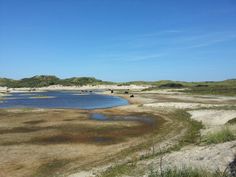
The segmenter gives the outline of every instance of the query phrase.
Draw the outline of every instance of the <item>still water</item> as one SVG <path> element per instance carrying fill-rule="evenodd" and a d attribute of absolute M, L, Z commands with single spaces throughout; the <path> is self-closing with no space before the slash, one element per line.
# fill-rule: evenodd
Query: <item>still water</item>
<path fill-rule="evenodd" d="M 92 109 L 107 108 L 119 106 L 128 104 L 128 101 L 122 98 L 115 96 L 113 96 L 98 94 L 91 92 L 68 91 L 49 91 L 49 92 L 19 93 L 12 93 L 8 96 L 4 97 L 3 101 L 0 102 L 0 108 L 69 108 L 88 109 Z"/>

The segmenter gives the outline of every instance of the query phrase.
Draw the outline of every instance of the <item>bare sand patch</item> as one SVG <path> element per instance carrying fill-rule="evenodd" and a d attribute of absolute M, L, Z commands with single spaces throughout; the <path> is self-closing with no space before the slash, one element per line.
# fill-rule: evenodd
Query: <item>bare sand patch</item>
<path fill-rule="evenodd" d="M 166 102 L 162 103 L 153 103 L 145 104 L 142 106 L 147 107 L 160 108 L 181 109 L 190 109 L 207 108 L 219 106 L 223 106 L 222 105 L 214 104 L 210 104 L 196 103 L 192 103 L 176 102 Z"/>
<path fill-rule="evenodd" d="M 195 120 L 200 121 L 204 124 L 210 126 L 222 125 L 226 123 L 230 120 L 236 117 L 236 111 L 234 110 L 195 110 L 191 111 L 187 111 L 192 115 L 191 118 Z"/>
<path fill-rule="evenodd" d="M 223 172 L 231 161 L 232 162 L 235 154 L 236 152 L 236 141 L 231 141 L 233 142 L 228 142 L 220 144 L 208 146 L 193 146 L 195 147 L 189 146 L 184 148 L 179 151 L 170 153 L 171 154 L 164 155 L 162 161 L 162 165 L 163 169 L 176 167 L 178 168 L 182 168 L 186 167 L 203 169 L 211 171 L 214 171 L 219 169 Z M 160 157 L 157 157 L 157 158 L 150 160 L 142 162 L 140 163 L 143 164 L 148 165 L 152 165 L 154 168 L 159 169 L 160 165 Z"/>

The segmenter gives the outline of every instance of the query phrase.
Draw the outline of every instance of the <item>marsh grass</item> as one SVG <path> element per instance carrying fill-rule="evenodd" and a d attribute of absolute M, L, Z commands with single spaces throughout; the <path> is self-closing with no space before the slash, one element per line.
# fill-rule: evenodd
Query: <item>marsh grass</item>
<path fill-rule="evenodd" d="M 66 165 L 72 161 L 65 159 L 55 159 L 51 161 L 41 165 L 41 166 L 35 171 L 36 172 L 29 177 L 52 177 L 59 176 L 63 170 L 65 166 Z"/>
<path fill-rule="evenodd" d="M 181 147 L 185 145 L 192 144 L 197 144 L 199 143 L 201 138 L 200 131 L 204 127 L 202 123 L 195 120 L 191 119 L 191 115 L 187 112 L 183 110 L 176 110 L 171 116 L 182 122 L 184 122 L 186 127 L 187 127 L 187 131 L 180 141 L 179 144 Z"/>
<path fill-rule="evenodd" d="M 214 133 L 210 133 L 205 136 L 204 136 L 202 141 L 207 144 L 216 144 L 225 142 L 235 140 L 235 138 L 236 138 L 234 134 L 228 127 L 225 127 L 223 128 L 219 131 Z"/>

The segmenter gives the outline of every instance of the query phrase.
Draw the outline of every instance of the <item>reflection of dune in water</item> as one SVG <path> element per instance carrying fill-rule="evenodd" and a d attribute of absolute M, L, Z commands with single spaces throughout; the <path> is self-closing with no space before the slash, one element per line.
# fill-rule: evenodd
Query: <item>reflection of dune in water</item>
<path fill-rule="evenodd" d="M 79 93 L 75 94 L 71 94 L 74 95 L 79 96 L 77 95 L 81 96 L 86 95 L 91 95 L 88 93 Z"/>

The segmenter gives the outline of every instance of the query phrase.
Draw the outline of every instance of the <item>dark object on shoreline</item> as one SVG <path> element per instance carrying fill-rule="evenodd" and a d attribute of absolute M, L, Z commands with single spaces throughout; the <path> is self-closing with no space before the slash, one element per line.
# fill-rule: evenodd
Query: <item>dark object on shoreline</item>
<path fill-rule="evenodd" d="M 124 94 L 128 94 L 130 92 L 126 91 L 125 90 Z"/>
<path fill-rule="evenodd" d="M 29 90 L 29 92 L 36 91 L 36 90 L 37 89 L 33 88 Z"/>
<path fill-rule="evenodd" d="M 135 96 L 133 94 L 129 96 L 132 98 Z"/>
<path fill-rule="evenodd" d="M 91 89 L 89 92 L 92 93 Z"/>
<path fill-rule="evenodd" d="M 234 159 L 229 165 L 229 167 L 230 173 L 232 177 L 236 177 L 236 155 Z"/>
<path fill-rule="evenodd" d="M 111 89 L 111 93 L 114 93 L 113 89 L 112 91 Z"/>

